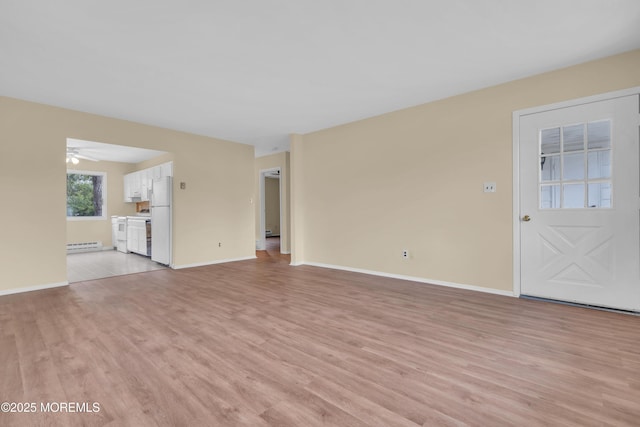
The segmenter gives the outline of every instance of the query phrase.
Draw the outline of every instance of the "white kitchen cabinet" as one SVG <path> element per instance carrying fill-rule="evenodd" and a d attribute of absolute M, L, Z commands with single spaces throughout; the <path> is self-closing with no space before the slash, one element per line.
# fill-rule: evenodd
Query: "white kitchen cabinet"
<path fill-rule="evenodd" d="M 148 184 L 145 171 L 144 170 L 142 171 L 138 171 L 137 174 L 139 175 L 141 191 L 140 192 L 141 201 L 147 201 L 149 200 L 148 195 Z"/>
<path fill-rule="evenodd" d="M 133 224 L 134 221 L 128 218 L 127 223 L 127 249 L 129 252 L 133 252 L 137 253 L 139 250 L 139 238 L 138 236 L 139 232 L 138 227 Z"/>
<path fill-rule="evenodd" d="M 136 198 L 140 198 L 141 196 L 141 177 L 139 173 L 140 172 L 135 172 L 131 174 L 132 178 L 132 197 Z"/>
<path fill-rule="evenodd" d="M 173 162 L 168 162 L 163 164 L 150 168 L 134 172 L 124 175 L 124 201 L 129 202 L 150 201 L 150 196 L 152 189 L 152 184 L 154 179 L 158 179 L 169 176 L 173 176 Z"/>
<path fill-rule="evenodd" d="M 136 172 L 124 175 L 124 198 L 125 202 L 133 202 L 135 198 L 141 198 L 141 183 L 139 174 Z"/>
<path fill-rule="evenodd" d="M 150 226 L 149 219 L 144 218 L 128 217 L 127 222 L 127 247 L 128 251 L 140 254 L 146 256 L 150 256 Z"/>
<path fill-rule="evenodd" d="M 129 199 L 129 180 L 128 175 L 125 174 L 123 177 L 123 194 L 124 202 L 128 202 L 132 201 Z"/>
<path fill-rule="evenodd" d="M 150 192 L 151 192 L 153 176 L 152 169 L 145 169 L 137 172 L 135 172 L 139 175 L 141 184 L 141 201 L 150 201 Z"/>
<path fill-rule="evenodd" d="M 131 174 L 127 174 L 125 175 L 124 176 L 124 201 L 127 202 L 132 202 L 133 193 L 132 190 L 132 176 Z"/>
<path fill-rule="evenodd" d="M 112 229 L 112 245 L 115 250 L 117 247 L 118 225 L 118 218 L 117 216 L 113 216 L 111 217 Z"/>
<path fill-rule="evenodd" d="M 162 176 L 162 167 L 159 165 L 152 168 L 151 169 L 152 180 L 155 179 L 160 179 Z"/>
<path fill-rule="evenodd" d="M 124 198 L 125 202 L 141 201 L 145 191 L 148 186 L 146 180 L 144 180 L 142 174 L 138 171 L 124 175 Z"/>
<path fill-rule="evenodd" d="M 161 169 L 161 177 L 172 177 L 173 175 L 173 164 L 172 162 L 168 162 L 160 165 Z"/>

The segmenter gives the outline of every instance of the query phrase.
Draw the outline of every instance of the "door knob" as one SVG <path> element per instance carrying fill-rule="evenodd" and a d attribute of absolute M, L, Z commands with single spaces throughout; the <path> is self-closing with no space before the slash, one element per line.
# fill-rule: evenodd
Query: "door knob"
<path fill-rule="evenodd" d="M 528 222 L 532 219 L 531 218 L 529 215 L 524 215 L 522 218 L 522 221 L 527 222 Z"/>

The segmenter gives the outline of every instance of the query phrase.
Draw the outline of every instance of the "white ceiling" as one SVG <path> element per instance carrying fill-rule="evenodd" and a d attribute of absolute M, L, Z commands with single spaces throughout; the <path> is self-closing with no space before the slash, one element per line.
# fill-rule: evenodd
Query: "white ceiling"
<path fill-rule="evenodd" d="M 77 153 L 83 156 L 87 156 L 98 161 L 107 161 L 129 163 L 137 163 L 154 158 L 166 153 L 166 152 L 127 146 L 123 146 L 69 138 L 67 138 L 67 148 L 73 149 Z"/>
<path fill-rule="evenodd" d="M 257 156 L 288 149 L 288 134 L 309 132 L 640 47 L 640 0 L 134 0 L 89 1 L 85 0 L 0 0 L 0 94 L 3 95 L 255 145 Z"/>

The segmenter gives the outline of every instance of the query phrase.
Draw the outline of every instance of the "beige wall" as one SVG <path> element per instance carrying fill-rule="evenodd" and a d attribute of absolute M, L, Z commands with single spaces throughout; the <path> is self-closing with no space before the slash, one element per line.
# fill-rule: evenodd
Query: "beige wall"
<path fill-rule="evenodd" d="M 173 261 L 175 265 L 182 266 L 255 256 L 254 237 L 254 207 L 250 204 L 254 191 L 254 150 L 251 146 L 43 105 L 0 96 L 0 193 L 2 197 L 1 221 L 6 225 L 0 248 L 0 292 L 18 288 L 43 286 L 66 282 L 66 258 L 67 224 L 65 210 L 65 191 L 66 165 L 63 160 L 67 137 L 173 152 L 175 182 L 187 182 L 186 190 L 174 189 Z M 23 165 L 28 158 L 28 174 Z M 32 208 L 35 200 L 39 208 Z"/>
<path fill-rule="evenodd" d="M 97 219 L 67 220 L 66 224 L 67 234 L 67 243 L 76 243 L 96 241 L 102 241 L 105 247 L 112 246 L 111 215 L 135 215 L 135 203 L 124 203 L 123 175 L 135 170 L 135 165 L 127 163 L 110 162 L 106 161 L 94 162 L 80 159 L 79 165 L 67 164 L 67 169 L 71 170 L 101 172 L 105 172 L 107 179 L 107 204 L 106 219 Z"/>
<path fill-rule="evenodd" d="M 265 230 L 272 230 L 272 235 L 276 236 L 280 236 L 280 180 L 277 178 L 265 178 Z"/>
<path fill-rule="evenodd" d="M 137 171 L 147 169 L 166 163 L 173 161 L 174 157 L 173 153 L 166 153 L 161 155 L 145 161 L 136 164 L 133 171 Z"/>
<path fill-rule="evenodd" d="M 292 137 L 292 204 L 294 241 L 292 263 L 320 263 L 508 291 L 513 287 L 512 217 L 512 112 L 517 110 L 640 85 L 640 49 L 620 55 L 532 77 L 313 133 Z M 483 181 L 496 181 L 497 193 L 485 194 L 482 190 Z M 410 259 L 402 260 L 402 249 L 410 250 Z"/>
<path fill-rule="evenodd" d="M 304 262 L 305 256 L 305 232 L 306 228 L 305 217 L 305 213 L 306 199 L 304 189 L 306 185 L 305 175 L 303 169 L 304 149 L 303 136 L 299 134 L 291 134 L 290 137 L 290 201 L 290 217 L 291 237 L 290 241 L 291 253 L 291 265 L 300 265 Z"/>
<path fill-rule="evenodd" d="M 290 178 L 290 152 L 282 152 L 257 158 L 255 160 L 255 182 L 254 186 L 255 190 L 255 240 L 260 240 L 260 192 L 259 188 L 260 171 L 278 167 L 281 171 L 281 186 L 282 228 L 280 232 L 281 253 L 291 253 L 290 238 L 291 234 L 290 209 L 290 197 L 289 197 L 291 185 Z"/>

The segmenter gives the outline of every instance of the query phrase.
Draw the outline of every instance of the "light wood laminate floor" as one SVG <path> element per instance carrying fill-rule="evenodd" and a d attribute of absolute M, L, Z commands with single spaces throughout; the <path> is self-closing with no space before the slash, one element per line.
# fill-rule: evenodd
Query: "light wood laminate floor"
<path fill-rule="evenodd" d="M 328 425 L 353 426 L 638 426 L 640 422 L 640 317 L 493 295 L 307 266 L 290 267 L 285 259 L 263 255 L 255 260 L 173 271 L 168 269 L 74 284 L 67 287 L 0 297 L 0 400 L 10 402 L 98 402 L 98 413 L 0 413 L 0 426 L 106 425 L 111 426 L 305 426 Z"/>

